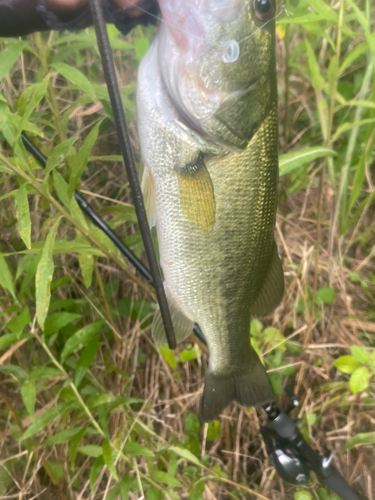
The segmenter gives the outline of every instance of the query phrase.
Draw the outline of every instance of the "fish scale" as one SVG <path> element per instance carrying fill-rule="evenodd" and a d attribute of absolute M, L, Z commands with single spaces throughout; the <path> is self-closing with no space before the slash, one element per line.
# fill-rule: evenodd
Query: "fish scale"
<path fill-rule="evenodd" d="M 206 422 L 216 418 L 232 399 L 244 405 L 262 405 L 273 401 L 275 397 L 263 365 L 250 344 L 250 317 L 268 314 L 277 306 L 283 293 L 283 273 L 274 238 L 278 174 L 277 115 L 274 20 L 264 26 L 256 20 L 255 0 L 243 2 L 232 2 L 234 10 L 229 22 L 219 18 L 200 19 L 201 30 L 206 30 L 206 37 L 200 40 L 188 35 L 181 49 L 181 32 L 176 39 L 169 24 L 163 24 L 140 66 L 138 81 L 138 108 L 140 140 L 145 169 L 143 183 L 147 203 L 154 208 L 161 262 L 165 287 L 178 343 L 183 341 L 191 332 L 194 323 L 198 324 L 206 338 L 210 354 L 209 366 L 202 401 L 202 417 Z M 229 37 L 241 40 L 247 34 L 238 58 L 227 72 L 221 58 L 221 44 Z M 158 342 L 166 342 L 161 316 L 157 310 L 153 323 L 153 337 Z M 207 0 L 195 0 L 189 14 L 199 14 L 199 7 L 206 4 Z M 162 10 L 168 2 L 163 0 L 161 4 Z"/>

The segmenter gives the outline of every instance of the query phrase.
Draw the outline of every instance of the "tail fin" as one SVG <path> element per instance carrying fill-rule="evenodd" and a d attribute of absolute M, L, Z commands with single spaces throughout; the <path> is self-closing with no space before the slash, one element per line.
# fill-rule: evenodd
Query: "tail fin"
<path fill-rule="evenodd" d="M 208 422 L 218 418 L 220 414 L 233 399 L 240 404 L 246 406 L 261 406 L 270 403 L 276 399 L 275 395 L 265 370 L 259 359 L 257 359 L 256 363 L 252 363 L 249 367 L 239 372 L 227 375 L 223 373 L 208 372 L 206 379 L 202 400 L 201 412 L 203 421 Z"/>

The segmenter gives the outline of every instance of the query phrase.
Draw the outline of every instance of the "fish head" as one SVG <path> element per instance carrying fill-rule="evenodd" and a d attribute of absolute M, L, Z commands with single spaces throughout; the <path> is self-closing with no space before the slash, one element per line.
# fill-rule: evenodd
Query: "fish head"
<path fill-rule="evenodd" d="M 276 0 L 159 0 L 164 22 L 160 30 L 159 63 L 165 87 L 182 120 L 204 135 L 233 148 L 244 148 L 276 100 L 275 35 L 275 22 Z"/>

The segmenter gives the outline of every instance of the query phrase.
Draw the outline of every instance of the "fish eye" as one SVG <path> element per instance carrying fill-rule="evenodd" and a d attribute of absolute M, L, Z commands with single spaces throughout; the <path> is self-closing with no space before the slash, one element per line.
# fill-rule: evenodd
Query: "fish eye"
<path fill-rule="evenodd" d="M 275 0 L 254 0 L 253 3 L 255 14 L 260 21 L 266 22 L 270 20 L 275 14 L 276 7 L 275 4 Z"/>

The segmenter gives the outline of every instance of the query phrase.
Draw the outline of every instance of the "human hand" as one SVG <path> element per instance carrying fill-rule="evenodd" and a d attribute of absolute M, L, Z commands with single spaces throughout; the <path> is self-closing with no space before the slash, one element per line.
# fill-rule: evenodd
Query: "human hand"
<path fill-rule="evenodd" d="M 60 10 L 74 11 L 82 7 L 88 3 L 88 0 L 47 0 L 51 6 Z M 130 7 L 138 2 L 140 0 L 110 0 L 114 5 L 120 8 L 125 8 Z"/>

